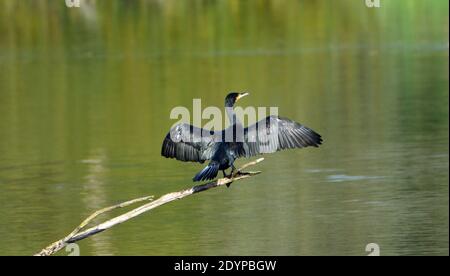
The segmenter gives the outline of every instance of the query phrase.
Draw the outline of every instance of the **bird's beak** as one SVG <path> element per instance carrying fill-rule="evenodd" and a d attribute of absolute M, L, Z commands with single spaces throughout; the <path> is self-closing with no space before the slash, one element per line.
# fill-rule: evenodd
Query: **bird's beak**
<path fill-rule="evenodd" d="M 241 93 L 237 96 L 236 101 L 237 101 L 246 96 L 250 94 L 247 92 L 244 93 Z"/>

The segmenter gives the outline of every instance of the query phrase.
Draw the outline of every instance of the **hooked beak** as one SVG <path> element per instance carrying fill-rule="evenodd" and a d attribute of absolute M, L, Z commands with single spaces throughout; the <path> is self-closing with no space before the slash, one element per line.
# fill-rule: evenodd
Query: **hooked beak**
<path fill-rule="evenodd" d="M 237 101 L 244 97 L 249 95 L 249 93 L 247 92 L 243 93 L 241 93 L 237 96 L 236 101 Z"/>

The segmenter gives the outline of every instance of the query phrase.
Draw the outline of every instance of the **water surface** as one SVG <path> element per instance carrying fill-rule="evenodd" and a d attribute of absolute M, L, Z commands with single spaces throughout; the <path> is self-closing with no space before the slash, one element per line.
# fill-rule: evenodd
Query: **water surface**
<path fill-rule="evenodd" d="M 365 255 L 366 243 L 378 243 L 383 255 L 401 255 L 449 254 L 449 202 L 448 1 L 384 0 L 380 9 L 369 9 L 360 1 L 190 1 L 92 1 L 78 9 L 69 9 L 55 1 L 1 1 L 0 5 L 0 255 L 28 255 L 69 233 L 80 221 L 95 210 L 119 202 L 146 195 L 160 195 L 190 187 L 192 177 L 203 166 L 166 159 L 160 156 L 161 141 L 174 121 L 168 119 L 173 106 L 192 107 L 192 98 L 201 98 L 204 106 L 221 106 L 228 91 L 250 91 L 252 95 L 239 102 L 244 106 L 278 106 L 280 114 L 306 124 L 322 134 L 325 143 L 320 148 L 296 150 L 269 155 L 258 167 L 264 173 L 226 188 L 216 189 L 164 206 L 108 231 L 79 243 L 82 255 L 198 255 Z"/>

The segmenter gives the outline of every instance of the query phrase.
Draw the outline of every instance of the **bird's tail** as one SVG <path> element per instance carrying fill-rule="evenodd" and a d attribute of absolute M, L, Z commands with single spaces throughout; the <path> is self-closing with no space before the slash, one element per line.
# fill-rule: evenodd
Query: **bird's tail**
<path fill-rule="evenodd" d="M 194 176 L 193 180 L 194 182 L 198 181 L 209 180 L 213 179 L 217 176 L 219 169 L 219 165 L 220 164 L 211 162 L 211 163 L 196 175 Z"/>

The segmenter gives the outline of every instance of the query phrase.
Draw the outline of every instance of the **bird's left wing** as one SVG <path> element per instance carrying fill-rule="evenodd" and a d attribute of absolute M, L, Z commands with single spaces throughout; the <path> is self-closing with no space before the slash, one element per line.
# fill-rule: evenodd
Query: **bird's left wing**
<path fill-rule="evenodd" d="M 244 141 L 241 147 L 240 154 L 247 157 L 265 153 L 271 153 L 285 149 L 298 148 L 302 148 L 310 146 L 318 147 L 322 143 L 322 139 L 320 135 L 311 129 L 296 122 L 289 119 L 276 116 L 269 116 L 244 129 Z"/>
<path fill-rule="evenodd" d="M 204 162 L 212 157 L 216 137 L 215 132 L 196 127 L 185 123 L 180 123 L 171 128 L 170 132 L 166 136 L 163 142 L 161 153 L 161 155 L 170 158 L 175 158 L 182 161 Z"/>

